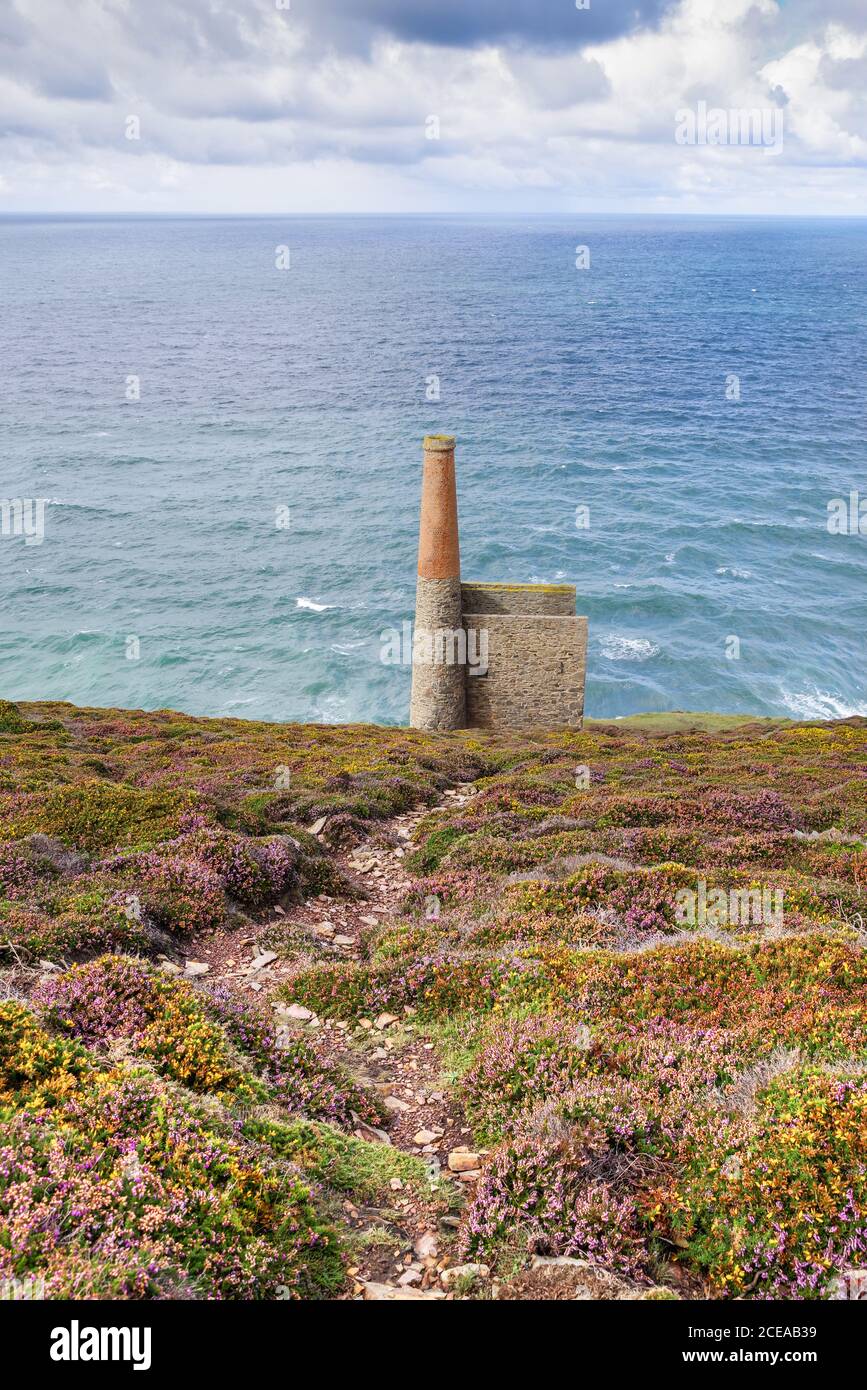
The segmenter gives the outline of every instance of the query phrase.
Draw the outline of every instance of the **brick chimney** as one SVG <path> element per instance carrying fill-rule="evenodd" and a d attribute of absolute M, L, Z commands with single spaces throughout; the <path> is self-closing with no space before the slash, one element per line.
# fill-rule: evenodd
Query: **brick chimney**
<path fill-rule="evenodd" d="M 431 435 L 424 439 L 417 590 L 410 721 L 412 727 L 428 729 L 455 729 L 464 727 L 466 706 L 466 665 L 445 659 L 454 652 L 455 645 L 448 636 L 462 632 L 462 608 L 455 466 L 455 440 L 453 436 Z"/>

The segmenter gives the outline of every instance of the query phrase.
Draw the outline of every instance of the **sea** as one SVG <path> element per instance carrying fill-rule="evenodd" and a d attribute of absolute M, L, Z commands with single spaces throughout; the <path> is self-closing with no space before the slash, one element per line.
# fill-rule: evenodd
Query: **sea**
<path fill-rule="evenodd" d="M 825 719 L 867 712 L 867 219 L 578 215 L 559 218 L 24 216 L 0 217 L 0 696 L 272 720 L 407 723 L 411 666 L 394 660 L 393 632 L 413 616 L 422 435 L 455 434 L 464 579 L 573 584 L 590 625 L 586 714 L 604 719 L 673 708 Z"/>

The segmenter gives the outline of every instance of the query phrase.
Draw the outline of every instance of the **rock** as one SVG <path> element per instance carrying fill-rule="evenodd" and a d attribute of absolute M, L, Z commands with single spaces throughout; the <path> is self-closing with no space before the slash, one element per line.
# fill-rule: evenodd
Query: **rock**
<path fill-rule="evenodd" d="M 296 1003 L 293 1003 L 281 1009 L 281 1011 L 286 1017 L 299 1021 L 305 1022 L 309 1021 L 315 1017 L 314 1013 L 306 1007 Z"/>
<path fill-rule="evenodd" d="M 401 1289 L 395 1285 L 390 1285 L 368 1281 L 361 1281 L 365 1301 L 398 1301 L 443 1299 L 444 1293 L 440 1290 L 430 1290 L 424 1291 L 406 1287 Z"/>
<path fill-rule="evenodd" d="M 335 935 L 333 938 L 334 944 L 339 946 L 350 947 L 354 945 L 354 938 L 346 935 Z"/>
<path fill-rule="evenodd" d="M 398 1286 L 404 1287 L 421 1282 L 423 1272 L 419 1269 L 409 1268 L 398 1278 L 397 1282 Z"/>
<path fill-rule="evenodd" d="M 328 818 L 327 815 L 319 818 L 309 827 L 309 833 L 312 835 L 317 835 L 321 833 L 327 822 Z"/>
<path fill-rule="evenodd" d="M 185 974 L 195 977 L 203 975 L 209 972 L 211 968 L 208 963 L 198 961 L 188 960 L 185 963 Z"/>
<path fill-rule="evenodd" d="M 387 1095 L 384 1099 L 384 1104 L 387 1109 L 397 1112 L 407 1112 L 411 1107 L 407 1102 L 403 1101 L 396 1097 Z"/>
<path fill-rule="evenodd" d="M 450 1171 L 457 1173 L 465 1173 L 478 1170 L 480 1166 L 480 1155 L 463 1148 L 459 1148 L 450 1152 L 448 1159 L 448 1167 Z"/>
<path fill-rule="evenodd" d="M 389 1182 L 390 1189 L 393 1191 L 401 1191 L 403 1188 L 403 1181 L 398 1177 L 392 1177 Z"/>
<path fill-rule="evenodd" d="M 41 959 L 39 961 L 39 966 L 42 971 L 48 973 L 61 972 L 61 967 L 57 964 L 49 960 Z M 178 973 L 180 973 L 177 966 L 172 968 Z M 169 964 L 167 961 L 165 964 Z"/>
<path fill-rule="evenodd" d="M 265 967 L 277 959 L 277 952 L 273 951 L 268 951 L 255 955 L 248 968 L 249 972 L 255 972 Z"/>
<path fill-rule="evenodd" d="M 376 1142 L 391 1145 L 391 1140 L 387 1133 L 383 1130 L 372 1126 L 363 1121 L 353 1113 L 353 1120 L 355 1124 L 355 1131 L 356 1137 L 364 1138 L 371 1142 Z"/>
<path fill-rule="evenodd" d="M 421 1129 L 413 1136 L 413 1143 L 418 1146 L 423 1146 L 432 1144 L 442 1137 L 443 1130 Z"/>
<path fill-rule="evenodd" d="M 438 1242 L 436 1233 L 433 1231 L 427 1231 L 415 1240 L 413 1249 L 416 1256 L 421 1260 L 436 1257 L 438 1250 Z"/>
<path fill-rule="evenodd" d="M 390 1013 L 384 1012 L 377 1017 L 375 1021 L 375 1025 L 378 1029 L 383 1030 L 399 1021 L 398 1017 Z"/>
<path fill-rule="evenodd" d="M 372 916 L 362 916 L 360 920 L 362 924 L 371 927 L 379 926 L 379 919 Z"/>
<path fill-rule="evenodd" d="M 468 1263 L 461 1265 L 449 1267 L 441 1271 L 440 1280 L 446 1289 L 450 1288 L 453 1283 L 460 1279 L 466 1278 L 479 1279 L 485 1279 L 490 1277 L 490 1270 L 488 1266 L 476 1263 Z"/>

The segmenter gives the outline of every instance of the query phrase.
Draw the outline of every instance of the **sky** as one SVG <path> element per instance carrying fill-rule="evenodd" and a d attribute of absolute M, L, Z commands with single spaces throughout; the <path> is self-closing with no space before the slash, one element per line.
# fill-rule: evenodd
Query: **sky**
<path fill-rule="evenodd" d="M 0 0 L 0 212 L 309 213 L 491 213 L 649 212 L 867 215 L 867 0 L 215 0 Z M 725 117 L 717 143 L 694 144 L 703 111 L 763 112 L 765 147 L 741 141 L 738 123 Z"/>

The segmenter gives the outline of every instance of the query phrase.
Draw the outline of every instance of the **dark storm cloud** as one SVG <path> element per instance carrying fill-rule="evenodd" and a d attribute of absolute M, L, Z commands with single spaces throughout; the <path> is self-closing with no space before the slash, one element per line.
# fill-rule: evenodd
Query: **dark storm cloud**
<path fill-rule="evenodd" d="M 590 0 L 590 9 L 577 10 L 574 0 L 293 0 L 293 13 L 323 36 L 327 33 L 356 47 L 369 43 L 374 35 L 385 32 L 399 39 L 453 47 L 466 47 L 489 43 L 515 43 L 544 48 L 572 48 L 613 38 L 643 26 L 654 26 L 671 4 L 671 0 Z"/>

